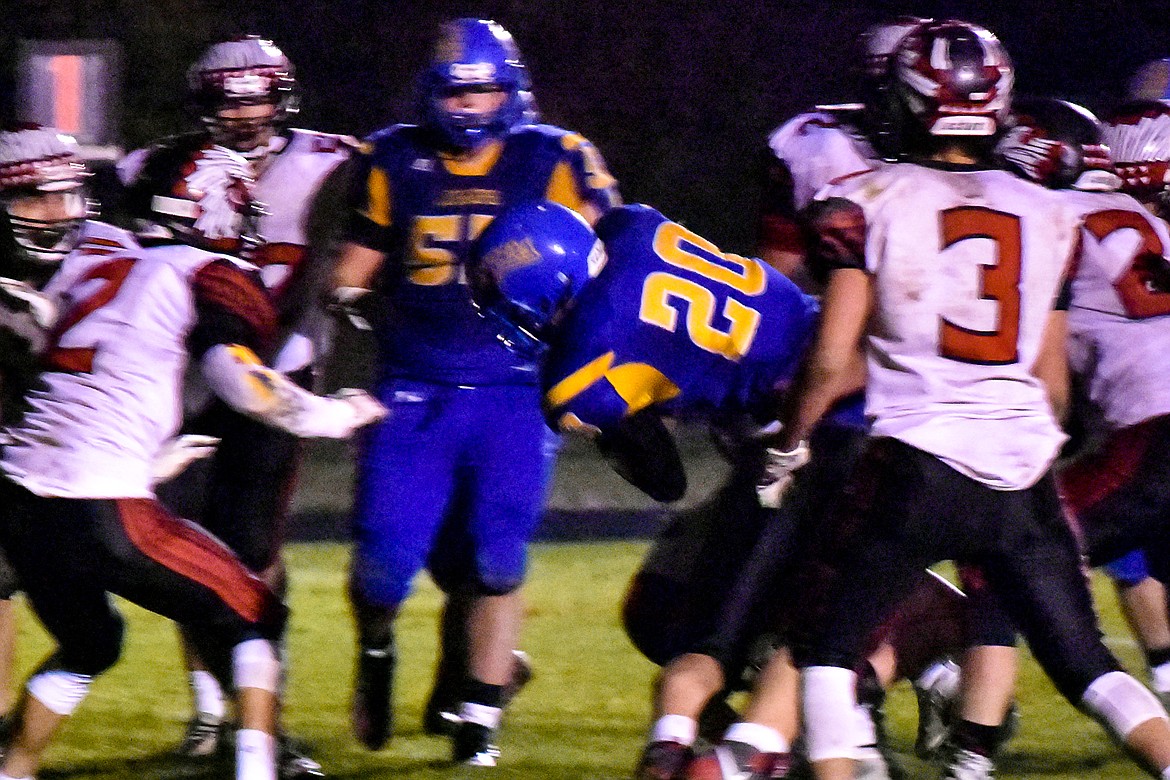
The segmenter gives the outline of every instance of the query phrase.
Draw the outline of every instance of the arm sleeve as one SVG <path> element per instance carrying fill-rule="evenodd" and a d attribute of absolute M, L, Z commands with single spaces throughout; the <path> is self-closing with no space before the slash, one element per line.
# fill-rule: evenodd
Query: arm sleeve
<path fill-rule="evenodd" d="M 374 147 L 366 141 L 352 160 L 347 202 L 348 219 L 345 234 L 345 240 L 384 252 L 389 242 L 389 230 L 392 224 L 392 197 L 389 172 L 374 160 Z"/>
<path fill-rule="evenodd" d="M 188 338 L 188 347 L 193 359 L 200 359 L 213 346 L 225 344 L 239 344 L 258 354 L 265 354 L 271 349 L 277 328 L 277 314 L 272 302 L 257 276 L 225 259 L 219 259 L 198 270 L 193 280 L 193 289 L 197 319 Z"/>
<path fill-rule="evenodd" d="M 581 210 L 584 204 L 590 204 L 602 214 L 622 204 L 617 188 L 617 181 L 609 171 L 604 159 L 595 146 L 577 133 L 568 133 L 560 139 L 566 156 L 555 166 L 545 193 L 546 199 L 560 204 L 577 211 Z"/>
<path fill-rule="evenodd" d="M 804 213 L 810 242 L 808 263 L 811 271 L 822 280 L 835 270 L 848 269 L 867 270 L 865 255 L 866 221 L 863 210 L 855 203 L 845 198 L 832 197 L 809 204 Z"/>
<path fill-rule="evenodd" d="M 644 410 L 622 420 L 620 424 L 597 437 L 598 449 L 617 473 L 625 480 L 657 501 L 672 502 L 682 499 L 687 489 L 687 478 L 675 440 L 660 417 L 651 410 Z"/>

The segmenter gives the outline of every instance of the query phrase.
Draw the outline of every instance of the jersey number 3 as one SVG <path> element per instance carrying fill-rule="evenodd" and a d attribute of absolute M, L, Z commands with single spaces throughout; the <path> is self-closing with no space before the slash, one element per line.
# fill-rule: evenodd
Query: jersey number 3
<path fill-rule="evenodd" d="M 675 301 L 686 303 L 686 330 L 692 342 L 703 350 L 737 361 L 749 350 L 760 323 L 760 313 L 729 296 L 725 299 L 721 315 L 730 324 L 724 331 L 712 324 L 718 309 L 716 295 L 708 287 L 675 274 L 666 272 L 653 272 L 646 277 L 643 287 L 639 316 L 642 321 L 674 333 L 677 329 L 679 312 Z M 749 296 L 759 295 L 765 290 L 767 276 L 757 261 L 721 252 L 715 245 L 675 223 L 663 222 L 655 232 L 654 251 L 666 263 Z M 717 259 L 737 267 L 731 268 L 719 263 Z"/>
<path fill-rule="evenodd" d="M 941 212 L 942 250 L 969 239 L 991 239 L 995 248 L 995 263 L 980 264 L 981 300 L 996 300 L 998 310 L 995 329 L 989 330 L 976 330 L 963 327 L 941 317 L 938 350 L 943 357 L 962 362 L 985 365 L 1003 365 L 1018 362 L 1018 343 L 1020 323 L 1020 293 L 1022 238 L 1019 216 L 980 207 L 963 206 Z"/>

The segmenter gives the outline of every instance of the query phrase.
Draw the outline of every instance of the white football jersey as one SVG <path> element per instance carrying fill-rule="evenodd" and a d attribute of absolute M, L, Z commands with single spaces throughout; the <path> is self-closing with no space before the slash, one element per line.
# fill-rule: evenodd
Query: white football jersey
<path fill-rule="evenodd" d="M 768 144 L 774 155 L 785 163 L 792 177 L 794 204 L 797 211 L 808 205 L 820 189 L 841 177 L 869 169 L 877 156 L 871 145 L 860 132 L 829 111 L 816 111 L 799 114 L 778 127 L 769 137 Z"/>
<path fill-rule="evenodd" d="M 875 436 L 891 436 L 934 455 L 962 473 L 997 489 L 1013 490 L 1030 486 L 1048 470 L 1065 438 L 1052 413 L 1043 384 L 1029 372 L 1038 357 L 1043 333 L 1076 246 L 1078 219 L 1054 193 L 1001 171 L 972 169 L 959 171 L 908 164 L 884 165 L 827 188 L 818 198 L 843 197 L 858 205 L 865 218 L 865 262 L 875 287 L 875 309 L 868 331 L 867 413 Z"/>
<path fill-rule="evenodd" d="M 224 274 L 212 265 L 223 257 L 178 245 L 142 250 L 127 237 L 104 232 L 90 236 L 67 258 L 44 290 L 60 307 L 54 341 L 45 354 L 46 370 L 37 389 L 28 396 L 29 411 L 9 432 L 13 442 L 4 448 L 0 466 L 12 479 L 38 495 L 73 498 L 139 498 L 152 496 L 150 469 L 162 443 L 175 433 L 180 421 L 182 376 L 187 362 L 186 338 L 196 319 L 194 286 L 198 277 Z M 234 280 L 243 274 L 231 274 L 214 284 L 217 302 L 225 306 L 238 297 L 241 308 L 256 300 Z"/>
<path fill-rule="evenodd" d="M 1157 291 L 1150 283 L 1149 263 L 1170 263 L 1170 233 L 1164 223 L 1150 214 L 1136 200 L 1122 193 L 1081 192 L 1070 190 L 1061 192 L 1082 217 L 1082 252 L 1072 287 L 1072 299 L 1069 311 L 1070 357 L 1073 369 L 1087 378 L 1089 395 L 1111 429 L 1126 427 L 1160 415 L 1170 414 L 1170 293 Z"/>

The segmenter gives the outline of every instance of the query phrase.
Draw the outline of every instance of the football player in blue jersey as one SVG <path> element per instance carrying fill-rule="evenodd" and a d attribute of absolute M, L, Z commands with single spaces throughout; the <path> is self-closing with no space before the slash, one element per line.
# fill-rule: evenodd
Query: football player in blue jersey
<path fill-rule="evenodd" d="M 745 415 L 761 423 L 774 414 L 778 395 L 800 359 L 818 311 L 815 299 L 800 292 L 794 283 L 764 262 L 729 254 L 646 205 L 631 205 L 609 212 L 592 230 L 576 215 L 554 204 L 534 203 L 511 209 L 485 229 L 473 251 L 470 282 L 479 310 L 511 348 L 528 354 L 546 349 L 545 408 L 550 425 L 590 436 L 622 476 L 657 500 L 677 500 L 685 490 L 685 473 L 662 416 L 697 414 L 718 420 Z M 690 667 L 671 679 L 695 714 L 722 686 L 735 684 L 757 638 L 786 621 L 775 595 L 804 582 L 773 572 L 793 567 L 792 558 L 805 562 L 822 541 L 798 541 L 794 531 L 761 543 L 750 559 L 685 532 L 683 538 L 657 552 L 678 562 L 684 545 L 702 546 L 702 564 L 744 566 L 732 585 L 713 575 L 696 588 L 629 596 L 625 606 L 631 641 L 651 659 L 663 664 L 679 660 Z M 651 744 L 640 761 L 635 778 L 662 780 L 680 777 L 692 754 L 696 718 L 679 716 L 660 700 Z M 873 646 L 894 654 L 892 677 L 924 666 L 934 653 L 912 659 L 913 644 L 895 640 L 893 650 L 883 642 L 922 631 L 923 620 L 936 617 L 910 610 L 874 639 Z M 775 515 L 761 515 L 753 487 L 760 465 L 741 457 L 744 472 L 733 476 L 733 485 L 746 479 L 752 506 L 724 515 L 729 523 L 781 523 Z M 924 597 L 933 606 L 959 596 L 933 579 L 922 586 Z M 934 621 L 933 631 L 951 636 L 949 647 L 960 642 L 949 621 Z M 631 588 L 659 590 L 660 581 L 643 575 Z M 720 627 L 711 626 L 703 611 L 719 612 Z M 811 566 L 819 577 L 821 558 L 813 557 Z M 630 609 L 659 614 L 630 615 Z"/>
<path fill-rule="evenodd" d="M 614 181 L 597 150 L 580 135 L 547 125 L 529 124 L 534 110 L 527 73 L 511 35 L 495 21 L 467 18 L 444 23 L 430 64 L 421 76 L 421 125 L 396 125 L 371 135 L 358 161 L 351 228 L 334 276 L 333 308 L 371 326 L 378 345 L 377 393 L 393 411 L 365 440 L 359 459 L 353 523 L 355 541 L 350 586 L 360 648 L 353 711 L 355 733 L 368 749 L 382 748 L 392 731 L 393 623 L 416 575 L 424 566 L 447 593 L 466 604 L 467 666 L 453 748 L 455 761 L 493 766 L 498 752 L 490 742 L 500 720 L 505 686 L 513 679 L 526 548 L 543 508 L 558 442 L 540 415 L 539 356 L 507 350 L 471 304 L 464 264 L 474 239 L 504 207 L 529 200 L 554 200 L 592 222 L 618 202 Z"/>

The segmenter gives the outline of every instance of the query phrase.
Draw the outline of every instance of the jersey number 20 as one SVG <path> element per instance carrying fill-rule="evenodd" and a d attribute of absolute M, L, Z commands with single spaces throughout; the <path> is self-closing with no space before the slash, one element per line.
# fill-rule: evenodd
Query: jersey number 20
<path fill-rule="evenodd" d="M 692 342 L 703 350 L 737 361 L 749 350 L 760 323 L 760 313 L 731 297 L 726 297 L 721 312 L 730 325 L 724 331 L 713 324 L 718 308 L 716 295 L 706 286 L 669 272 L 653 272 L 646 277 L 643 287 L 639 316 L 642 321 L 674 333 L 677 329 L 679 314 L 678 303 L 686 303 L 686 328 Z M 665 221 L 655 230 L 654 251 L 667 264 L 686 270 L 748 296 L 760 295 L 766 288 L 767 276 L 758 261 L 720 252 L 715 245 L 675 223 Z M 715 257 L 730 264 L 733 268 L 717 263 Z"/>

